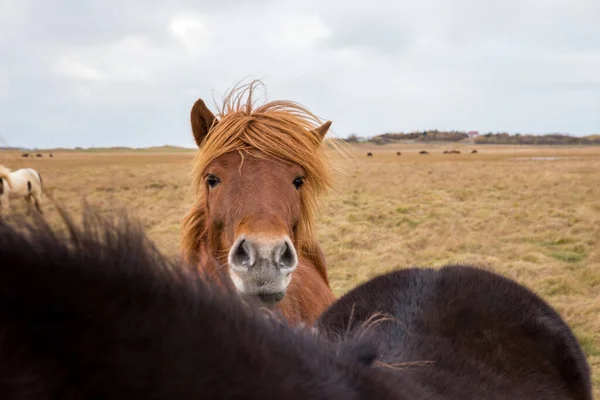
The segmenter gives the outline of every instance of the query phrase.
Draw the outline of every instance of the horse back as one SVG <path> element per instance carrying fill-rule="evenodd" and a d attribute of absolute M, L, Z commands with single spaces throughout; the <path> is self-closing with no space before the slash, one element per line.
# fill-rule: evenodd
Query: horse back
<path fill-rule="evenodd" d="M 11 172 L 10 176 L 13 188 L 13 192 L 17 193 L 21 192 L 24 193 L 28 193 L 31 189 L 36 191 L 41 190 L 42 186 L 40 173 L 31 168 L 20 168 L 22 169 L 15 170 Z"/>
<path fill-rule="evenodd" d="M 341 298 L 320 317 L 316 324 L 318 331 L 331 339 L 349 343 L 361 340 L 372 344 L 379 355 L 378 365 L 394 366 L 403 374 L 410 374 L 413 380 L 429 387 L 441 397 L 453 398 L 592 399 L 589 367 L 584 354 L 572 332 L 557 312 L 532 292 L 515 282 L 490 272 L 476 268 L 457 266 L 448 266 L 438 270 L 418 268 L 399 271 L 380 276 L 356 288 Z"/>
<path fill-rule="evenodd" d="M 36 181 L 37 185 L 41 188 L 43 183 L 42 182 L 41 174 L 37 171 L 31 168 L 24 168 L 23 170 L 26 174 L 28 178 L 33 180 Z"/>

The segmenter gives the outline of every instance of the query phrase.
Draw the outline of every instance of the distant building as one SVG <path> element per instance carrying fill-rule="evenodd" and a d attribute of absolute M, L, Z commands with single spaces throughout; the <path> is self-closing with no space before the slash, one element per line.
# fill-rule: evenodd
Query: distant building
<path fill-rule="evenodd" d="M 479 132 L 477 131 L 469 131 L 467 133 L 469 140 L 468 142 L 472 145 L 476 144 L 475 143 L 475 138 L 479 136 Z"/>

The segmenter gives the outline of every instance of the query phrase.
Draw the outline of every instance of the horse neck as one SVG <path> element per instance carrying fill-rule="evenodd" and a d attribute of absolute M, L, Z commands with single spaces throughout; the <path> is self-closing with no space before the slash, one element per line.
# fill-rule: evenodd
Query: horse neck
<path fill-rule="evenodd" d="M 308 246 L 306 246 L 306 250 L 302 256 L 303 261 L 310 267 L 315 269 L 323 279 L 329 287 L 329 282 L 328 278 L 327 267 L 325 256 L 320 245 L 316 240 L 312 240 Z"/>
<path fill-rule="evenodd" d="M 288 288 L 286 296 L 276 307 L 291 325 L 303 324 L 312 326 L 318 317 L 335 301 L 335 297 L 329 285 L 325 268 L 325 260 L 322 251 L 316 242 L 314 249 L 307 254 L 300 255 L 298 267 L 293 274 L 292 280 Z"/>

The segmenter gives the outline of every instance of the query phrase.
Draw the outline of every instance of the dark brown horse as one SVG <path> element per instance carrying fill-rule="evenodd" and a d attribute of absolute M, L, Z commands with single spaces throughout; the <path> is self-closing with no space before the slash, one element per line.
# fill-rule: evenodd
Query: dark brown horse
<path fill-rule="evenodd" d="M 424 155 L 428 155 L 429 153 L 428 151 L 424 150 L 423 150 L 419 152 L 419 154 Z"/>
<path fill-rule="evenodd" d="M 367 157 L 373 157 L 373 153 L 372 152 L 368 152 L 367 155 Z"/>
<path fill-rule="evenodd" d="M 282 312 L 289 321 L 312 324 L 316 318 L 334 299 L 328 280 L 325 259 L 315 237 L 314 220 L 317 198 L 329 188 L 331 180 L 327 152 L 330 147 L 322 144 L 332 122 L 321 123 L 312 113 L 294 102 L 274 101 L 255 108 L 252 97 L 255 81 L 238 91 L 234 90 L 226 96 L 224 105 L 218 116 L 214 115 L 200 98 L 191 109 L 191 125 L 195 140 L 200 150 L 195 160 L 194 172 L 197 197 L 195 203 L 182 222 L 182 250 L 189 261 L 198 263 L 225 285 L 233 285 L 242 296 L 258 296 L 264 306 L 273 307 Z"/>
<path fill-rule="evenodd" d="M 193 266 L 167 261 L 144 235 L 140 225 L 126 219 L 116 226 L 93 214 L 86 214 L 82 228 L 67 220 L 66 228 L 51 226 L 38 217 L 37 224 L 0 222 L 0 398 L 4 400 L 35 399 L 165 399 L 180 400 L 205 399 L 359 399 L 461 399 L 591 399 L 589 368 L 573 335 L 560 316 L 535 295 L 511 281 L 483 271 L 454 267 L 393 272 L 364 284 L 337 301 L 320 319 L 316 335 L 269 317 L 240 300 L 231 290 L 211 283 L 211 279 Z"/>
<path fill-rule="evenodd" d="M 402 155 L 400 154 L 402 153 L 398 151 L 396 154 L 398 156 Z"/>
<path fill-rule="evenodd" d="M 172 263 L 163 258 L 143 234 L 139 223 L 111 224 L 92 214 L 83 229 L 70 222 L 60 230 L 44 223 L 28 226 L 27 222 L 11 225 L 0 219 L 0 376 L 0 400 L 42 399 L 108 399 L 117 400 L 150 399 L 188 400 L 207 399 L 252 399 L 275 400 L 334 399 L 412 399 L 419 391 L 408 381 L 392 379 L 362 362 L 360 353 L 339 355 L 332 345 L 302 329 L 295 329 L 243 303 L 238 296 L 215 284 L 195 267 Z"/>
<path fill-rule="evenodd" d="M 447 266 L 438 270 L 422 268 L 407 269 L 380 276 L 356 288 L 342 297 L 320 317 L 315 326 L 320 334 L 344 346 L 357 339 L 364 347 L 373 347 L 371 358 L 380 355 L 374 364 L 392 369 L 397 376 L 410 377 L 411 382 L 427 387 L 434 398 L 445 399 L 569 399 L 592 400 L 590 370 L 583 352 L 571 330 L 558 313 L 539 297 L 518 283 L 486 270 L 464 266 Z"/>

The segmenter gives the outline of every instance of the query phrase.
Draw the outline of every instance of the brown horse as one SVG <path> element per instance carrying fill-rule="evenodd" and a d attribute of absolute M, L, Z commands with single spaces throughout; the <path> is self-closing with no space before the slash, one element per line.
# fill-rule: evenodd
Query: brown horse
<path fill-rule="evenodd" d="M 322 142 L 331 125 L 330 121 L 321 124 L 317 117 L 300 105 L 289 101 L 274 101 L 255 108 L 252 98 L 256 80 L 248 85 L 231 91 L 225 98 L 224 104 L 217 117 L 209 110 L 202 99 L 197 100 L 191 109 L 191 124 L 194 137 L 200 150 L 196 156 L 193 174 L 197 200 L 182 221 L 182 250 L 187 260 L 200 265 L 227 286 L 233 284 L 241 296 L 258 297 L 262 305 L 279 311 L 292 323 L 312 324 L 317 317 L 334 299 L 328 280 L 324 256 L 315 238 L 314 219 L 317 197 L 330 188 L 331 180 L 327 147 Z"/>

